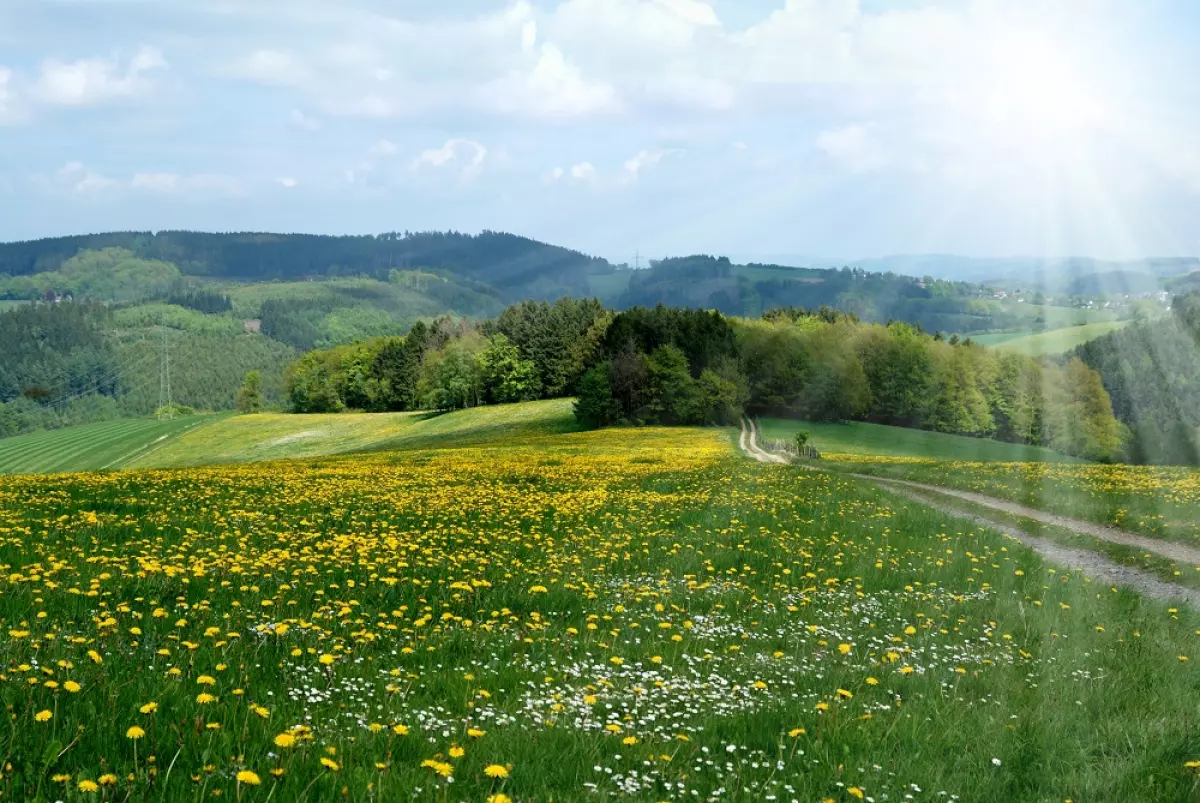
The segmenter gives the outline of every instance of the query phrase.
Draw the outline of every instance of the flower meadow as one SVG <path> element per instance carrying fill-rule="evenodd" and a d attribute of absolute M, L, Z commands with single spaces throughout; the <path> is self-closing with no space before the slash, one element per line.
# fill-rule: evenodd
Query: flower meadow
<path fill-rule="evenodd" d="M 654 429 L 527 437 L 519 442 L 207 469 L 4 478 L 0 493 L 0 692 L 11 722 L 1 735 L 0 795 L 11 800 L 142 800 L 725 801 L 1190 800 L 1199 794 L 1200 618 L 1048 566 L 1015 542 L 836 475 L 741 460 L 717 430 Z"/>

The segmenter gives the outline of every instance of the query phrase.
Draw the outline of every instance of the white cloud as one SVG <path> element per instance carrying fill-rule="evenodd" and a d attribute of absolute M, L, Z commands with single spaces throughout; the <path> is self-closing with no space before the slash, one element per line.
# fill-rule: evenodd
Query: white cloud
<path fill-rule="evenodd" d="M 698 0 L 656 0 L 657 5 L 665 8 L 677 17 L 697 26 L 719 26 L 720 22 L 712 6 Z"/>
<path fill-rule="evenodd" d="M 309 131 L 315 131 L 320 129 L 321 125 L 320 121 L 303 113 L 303 112 L 297 109 L 293 109 L 289 115 L 289 120 L 294 124 L 299 127 Z"/>
<path fill-rule="evenodd" d="M 844 127 L 829 129 L 820 133 L 816 139 L 817 147 L 835 161 L 853 172 L 862 173 L 877 169 L 887 164 L 888 155 L 873 133 L 873 124 L 853 124 Z"/>
<path fill-rule="evenodd" d="M 277 180 L 278 184 L 287 189 L 295 188 L 298 184 L 297 179 L 290 177 L 282 177 Z"/>
<path fill-rule="evenodd" d="M 167 68 L 167 63 L 158 49 L 143 46 L 123 68 L 118 57 L 85 59 L 69 62 L 48 59 L 40 65 L 38 77 L 31 91 L 32 97 L 40 103 L 51 106 L 74 107 L 88 106 L 137 97 L 150 91 L 154 84 L 152 74 Z"/>
<path fill-rule="evenodd" d="M 588 82 L 583 76 L 579 68 L 567 60 L 562 51 L 552 44 L 543 44 L 536 62 L 529 69 L 513 71 L 505 78 L 490 82 L 481 89 L 480 97 L 497 111 L 510 114 L 527 114 L 537 117 L 569 117 L 616 111 L 620 106 L 616 91 L 611 85 L 603 82 Z"/>
<path fill-rule="evenodd" d="M 19 99 L 13 86 L 13 71 L 7 68 L 0 66 L 0 126 L 14 124 L 24 121 L 25 116 L 18 106 Z"/>
<path fill-rule="evenodd" d="M 113 178 L 88 168 L 79 160 L 64 163 L 51 178 L 39 178 L 38 183 L 51 189 L 82 195 L 95 196 L 102 194 L 107 197 L 117 193 L 138 193 L 161 196 L 192 197 L 212 195 L 229 197 L 243 194 L 245 186 L 244 182 L 232 176 L 208 173 L 186 174 L 167 172 L 138 172 L 127 178 Z"/>
<path fill-rule="evenodd" d="M 597 176 L 596 168 L 589 162 L 585 161 L 572 166 L 570 170 L 570 174 L 573 179 L 583 181 L 594 181 Z"/>
<path fill-rule="evenodd" d="M 537 23 L 535 20 L 528 20 L 523 25 L 521 31 L 521 48 L 523 53 L 532 53 L 536 45 L 538 36 Z"/>
<path fill-rule="evenodd" d="M 96 172 L 86 169 L 80 161 L 71 161 L 60 167 L 56 174 L 56 184 L 75 193 L 86 195 L 112 189 L 118 186 L 118 182 L 111 180 Z"/>
<path fill-rule="evenodd" d="M 151 173 L 143 172 L 134 174 L 128 185 L 133 189 L 162 195 L 204 194 L 230 196 L 241 194 L 244 188 L 239 180 L 230 176 L 214 174 L 182 174 L 167 172 L 157 172 Z"/>
<path fill-rule="evenodd" d="M 461 138 L 446 140 L 442 148 L 424 150 L 414 163 L 414 168 L 430 167 L 437 168 L 459 166 L 463 175 L 473 175 L 482 167 L 488 152 L 485 146 L 475 141 Z"/>
<path fill-rule="evenodd" d="M 398 146 L 386 139 L 380 139 L 369 150 L 370 155 L 375 156 L 389 156 L 394 155 L 399 152 Z"/>
<path fill-rule="evenodd" d="M 677 151 L 660 149 L 658 150 L 642 150 L 624 163 L 623 167 L 628 180 L 637 180 L 643 171 L 660 163 L 667 156 L 678 152 Z"/>
<path fill-rule="evenodd" d="M 225 68 L 224 72 L 232 76 L 268 85 L 281 86 L 297 86 L 302 85 L 309 80 L 310 76 L 308 69 L 298 58 L 287 52 L 271 49 L 259 49 L 244 57 L 236 60 Z"/>

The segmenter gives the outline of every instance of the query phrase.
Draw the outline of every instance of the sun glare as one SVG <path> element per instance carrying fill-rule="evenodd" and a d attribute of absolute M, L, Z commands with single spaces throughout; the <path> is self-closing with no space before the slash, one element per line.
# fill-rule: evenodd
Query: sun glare
<path fill-rule="evenodd" d="M 1058 141 L 1066 144 L 1100 122 L 1105 109 L 1101 97 L 1088 73 L 1072 58 L 1067 43 L 1057 42 L 1042 34 L 1024 33 L 998 38 L 994 45 L 989 67 L 982 77 L 978 94 L 989 125 L 1008 129 L 1008 133 L 1044 145 Z"/>

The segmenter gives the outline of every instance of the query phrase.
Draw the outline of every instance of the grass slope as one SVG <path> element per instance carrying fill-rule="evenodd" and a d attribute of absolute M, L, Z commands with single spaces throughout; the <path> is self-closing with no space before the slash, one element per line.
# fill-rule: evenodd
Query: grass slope
<path fill-rule="evenodd" d="M 363 451 L 477 445 L 515 437 L 531 437 L 577 430 L 569 400 L 554 400 L 513 405 L 502 405 L 440 414 L 418 413 L 314 415 L 269 413 L 232 417 L 195 430 L 132 463 L 130 467 L 157 468 L 252 462 L 289 458 L 316 457 Z"/>
<path fill-rule="evenodd" d="M 170 443 L 188 431 L 210 425 L 220 419 L 212 416 L 197 416 L 166 421 L 139 419 L 105 422 L 19 436 L 0 440 L 0 474 L 72 472 L 123 467 L 133 459 L 152 454 L 154 450 Z"/>
<path fill-rule="evenodd" d="M 1062 354 L 1082 344 L 1123 328 L 1128 325 L 1129 321 L 1109 321 L 1092 323 L 1048 331 L 1040 332 L 1031 331 L 972 336 L 973 340 L 982 344 L 1035 357 Z"/>
<path fill-rule="evenodd" d="M 810 442 L 823 454 L 879 455 L 893 457 L 990 462 L 1082 462 L 1076 459 L 1045 448 L 927 431 L 858 422 L 834 424 L 782 419 L 761 419 L 764 440 L 791 440 L 801 429 L 810 435 Z"/>

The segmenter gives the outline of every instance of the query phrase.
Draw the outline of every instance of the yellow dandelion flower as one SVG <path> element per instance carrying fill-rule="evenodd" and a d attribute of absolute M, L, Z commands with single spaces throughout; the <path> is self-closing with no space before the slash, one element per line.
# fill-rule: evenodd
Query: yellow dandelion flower
<path fill-rule="evenodd" d="M 260 777 L 252 771 L 248 770 L 241 770 L 236 775 L 236 780 L 240 783 L 251 785 L 259 785 L 261 781 Z"/>
<path fill-rule="evenodd" d="M 143 738 L 145 735 L 144 729 L 135 725 L 127 729 L 126 734 L 126 738 L 135 740 Z"/>
<path fill-rule="evenodd" d="M 94 781 L 87 779 L 85 779 L 78 782 L 78 787 L 79 791 L 87 793 L 94 793 L 99 791 L 99 785 Z"/>
<path fill-rule="evenodd" d="M 284 748 L 290 748 L 294 746 L 296 742 L 295 736 L 290 733 L 280 733 L 274 737 L 274 743 L 277 747 Z"/>
<path fill-rule="evenodd" d="M 465 754 L 465 750 L 458 746 L 452 746 L 448 752 L 451 758 L 462 758 Z"/>
<path fill-rule="evenodd" d="M 48 721 L 53 717 L 53 713 L 49 710 L 44 710 L 37 712 L 34 716 L 35 721 L 40 722 L 44 722 Z"/>
<path fill-rule="evenodd" d="M 492 778 L 503 779 L 509 777 L 509 771 L 505 766 L 497 764 L 491 764 L 484 768 L 485 775 Z"/>
<path fill-rule="evenodd" d="M 65 690 L 71 693 L 78 693 L 82 688 L 80 684 L 72 680 L 67 680 L 69 681 L 64 682 L 63 687 Z"/>
<path fill-rule="evenodd" d="M 158 708 L 158 703 L 153 701 L 140 706 L 139 709 L 140 713 L 146 714 L 150 714 L 155 712 Z"/>
<path fill-rule="evenodd" d="M 321 757 L 320 762 L 323 766 L 330 770 L 335 772 L 340 770 L 340 765 L 335 761 L 326 757 Z"/>

